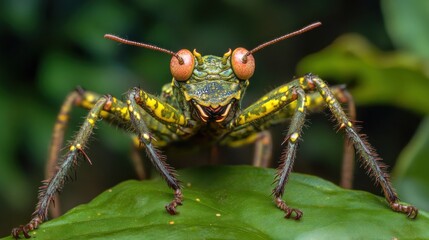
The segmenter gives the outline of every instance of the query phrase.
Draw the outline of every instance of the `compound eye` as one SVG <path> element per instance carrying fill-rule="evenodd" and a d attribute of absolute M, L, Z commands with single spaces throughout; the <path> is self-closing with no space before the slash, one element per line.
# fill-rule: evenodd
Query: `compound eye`
<path fill-rule="evenodd" d="M 231 62 L 232 68 L 235 74 L 239 79 L 246 80 L 250 78 L 253 74 L 255 69 L 255 62 L 254 57 L 250 54 L 245 57 L 245 54 L 249 51 L 245 49 L 240 47 L 241 48 L 236 48 L 233 52 L 231 58 Z"/>
<path fill-rule="evenodd" d="M 191 77 L 194 67 L 195 62 L 194 61 L 194 57 L 192 53 L 188 50 L 187 49 L 183 49 L 179 51 L 178 50 L 177 55 L 180 56 L 183 61 L 182 64 L 176 56 L 173 56 L 170 62 L 170 70 L 173 77 L 178 81 L 185 81 Z"/>

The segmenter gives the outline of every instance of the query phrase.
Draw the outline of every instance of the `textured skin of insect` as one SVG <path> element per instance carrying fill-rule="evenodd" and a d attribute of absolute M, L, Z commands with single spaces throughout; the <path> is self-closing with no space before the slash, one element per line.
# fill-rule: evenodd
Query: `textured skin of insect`
<path fill-rule="evenodd" d="M 176 142 L 191 141 L 202 141 L 213 144 L 236 146 L 252 143 L 257 139 L 260 133 L 273 125 L 289 121 L 289 129 L 282 144 L 283 150 L 278 168 L 273 196 L 275 205 L 284 211 L 286 218 L 300 219 L 303 214 L 300 210 L 289 206 L 282 199 L 286 182 L 292 167 L 307 112 L 311 112 L 325 108 L 329 109 L 338 125 L 339 130 L 343 130 L 359 156 L 362 164 L 381 187 L 389 206 L 395 211 L 404 213 L 410 218 L 415 218 L 419 212 L 415 207 L 401 204 L 390 182 L 389 177 L 379 157 L 362 135 L 358 134 L 356 128 L 342 108 L 341 103 L 348 103 L 351 99 L 345 88 L 340 86 L 330 88 L 320 77 L 310 74 L 300 77 L 275 88 L 246 108 L 242 109 L 241 102 L 255 67 L 255 63 L 252 53 L 286 37 L 282 37 L 261 45 L 250 51 L 243 48 L 228 51 L 221 57 L 209 55 L 204 57 L 196 51 L 181 50 L 175 53 L 153 46 L 120 39 L 112 35 L 106 35 L 107 38 L 164 52 L 173 55 L 170 66 L 173 77 L 172 81 L 163 87 L 160 96 L 155 96 L 139 88 L 133 88 L 125 95 L 125 102 L 109 95 L 101 95 L 79 88 L 68 95 L 61 108 L 54 130 L 49 160 L 50 169 L 56 169 L 43 184 L 40 188 L 38 203 L 29 223 L 13 229 L 12 236 L 18 238 L 22 235 L 29 239 L 31 230 L 36 229 L 47 218 L 49 206 L 68 180 L 70 171 L 77 166 L 78 161 L 83 158 L 90 163 L 85 148 L 97 121 L 101 119 L 130 132 L 135 136 L 137 142 L 146 152 L 149 159 L 167 183 L 174 193 L 173 200 L 165 206 L 168 213 L 175 215 L 183 200 L 182 189 L 174 170 L 166 162 L 166 158 L 159 149 Z M 75 105 L 89 110 L 88 115 L 74 139 L 68 147 L 68 152 L 58 161 L 70 110 Z"/>

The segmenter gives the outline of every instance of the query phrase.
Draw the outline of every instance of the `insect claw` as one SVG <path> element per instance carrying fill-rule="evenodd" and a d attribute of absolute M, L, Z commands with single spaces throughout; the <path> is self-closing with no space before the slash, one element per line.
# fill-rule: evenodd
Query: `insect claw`
<path fill-rule="evenodd" d="M 295 220 L 300 220 L 301 216 L 302 218 L 303 212 L 300 210 L 295 208 L 291 208 L 280 198 L 276 198 L 276 204 L 278 208 L 279 208 L 285 212 L 285 218 L 289 219 L 293 214 L 296 216 L 292 218 Z"/>
<path fill-rule="evenodd" d="M 176 207 L 182 205 L 183 195 L 180 188 L 179 188 L 175 190 L 175 196 L 173 200 L 168 204 L 165 207 L 168 213 L 172 215 L 176 215 L 178 213 L 176 209 Z"/>

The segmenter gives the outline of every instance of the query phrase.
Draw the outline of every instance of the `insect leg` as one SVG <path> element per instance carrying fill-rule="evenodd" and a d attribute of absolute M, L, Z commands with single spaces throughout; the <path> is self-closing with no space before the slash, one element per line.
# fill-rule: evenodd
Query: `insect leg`
<path fill-rule="evenodd" d="M 73 105 L 77 102 L 80 97 L 78 90 L 72 92 L 67 96 L 62 105 L 59 113 L 57 116 L 56 122 L 54 126 L 52 135 L 51 139 L 51 143 L 49 151 L 49 156 L 45 166 L 45 179 L 50 179 L 55 172 L 60 151 L 63 145 L 64 136 L 68 123 L 70 112 Z M 56 193 L 53 198 L 53 202 L 56 202 L 55 207 L 51 207 L 50 210 L 52 217 L 58 217 L 61 213 L 61 209 L 59 199 Z"/>
<path fill-rule="evenodd" d="M 147 154 L 150 160 L 155 167 L 167 183 L 168 186 L 174 190 L 174 199 L 167 205 L 165 207 L 168 212 L 173 215 L 177 213 L 176 207 L 182 204 L 183 197 L 181 189 L 180 182 L 177 180 L 176 173 L 173 168 L 168 165 L 165 160 L 166 157 L 153 145 L 153 141 L 156 141 L 151 134 L 147 125 L 144 120 L 141 116 L 145 113 L 146 109 L 141 107 L 137 102 L 142 94 L 142 90 L 135 88 L 128 93 L 128 98 L 127 103 L 130 116 L 131 123 L 136 132 L 137 132 L 140 143 L 144 146 Z M 156 111 L 156 109 L 154 103 L 154 107 Z"/>
<path fill-rule="evenodd" d="M 253 162 L 253 166 L 262 167 L 269 167 L 271 162 L 272 148 L 272 137 L 270 132 L 268 131 L 263 131 L 259 133 L 258 132 L 255 143 L 255 148 Z"/>
<path fill-rule="evenodd" d="M 45 179 L 50 179 L 55 174 L 58 163 L 57 162 L 59 158 L 60 152 L 63 146 L 64 135 L 67 127 L 71 111 L 73 107 L 81 107 L 89 110 L 93 108 L 100 96 L 98 94 L 88 91 L 86 91 L 80 87 L 75 88 L 77 89 L 67 95 L 62 105 L 55 124 L 53 130 L 49 152 L 49 156 L 45 166 Z M 123 103 L 116 102 L 115 113 L 109 113 L 106 111 L 101 112 L 104 119 L 111 123 L 123 128 L 127 128 L 127 123 L 128 119 L 126 107 Z M 61 208 L 59 198 L 56 193 L 52 201 L 56 204 L 50 207 L 51 216 L 55 218 L 61 214 Z"/>
<path fill-rule="evenodd" d="M 328 107 L 337 121 L 340 129 L 344 129 L 347 135 L 352 142 L 364 165 L 368 169 L 375 181 L 375 182 L 380 184 L 383 190 L 386 199 L 393 210 L 407 214 L 408 217 L 415 218 L 418 213 L 418 209 L 413 206 L 404 205 L 400 203 L 398 197 L 391 184 L 389 174 L 386 172 L 384 163 L 382 164 L 381 159 L 369 143 L 365 140 L 365 136 L 359 134 L 343 110 L 340 104 L 326 84 L 323 80 L 316 76 L 311 74 L 308 74 L 298 80 L 302 85 L 311 86 L 315 88 L 319 92 L 326 102 Z"/>
<path fill-rule="evenodd" d="M 291 218 L 298 219 L 302 216 L 302 212 L 297 209 L 291 208 L 282 200 L 285 184 L 286 184 L 295 158 L 298 141 L 302 128 L 304 124 L 306 107 L 306 94 L 296 81 L 294 81 L 281 86 L 271 91 L 246 109 L 233 121 L 233 130 L 221 143 L 232 145 L 241 143 L 243 136 L 247 138 L 252 137 L 253 134 L 273 124 L 285 121 L 284 116 L 292 116 L 289 130 L 283 144 L 286 144 L 281 159 L 276 178 L 276 186 L 273 192 L 274 198 L 276 205 L 286 213 L 285 218 Z M 288 111 L 293 110 L 293 114 Z"/>
<path fill-rule="evenodd" d="M 276 186 L 273 193 L 277 207 L 281 209 L 286 213 L 285 218 L 290 218 L 293 214 L 295 220 L 299 220 L 303 214 L 299 209 L 291 208 L 282 200 L 285 184 L 287 183 L 288 177 L 292 169 L 294 161 L 296 156 L 296 152 L 300 136 L 305 120 L 305 111 L 306 113 L 305 99 L 306 97 L 303 89 L 298 88 L 294 90 L 297 97 L 297 107 L 295 113 L 292 118 L 288 132 L 283 142 L 286 145 L 282 153 L 278 170 L 276 178 Z"/>
<path fill-rule="evenodd" d="M 340 185 L 344 188 L 350 189 L 352 188 L 354 169 L 355 160 L 354 159 L 354 148 L 352 144 L 347 137 L 344 140 L 343 151 L 343 155 L 341 175 Z M 339 85 L 330 87 L 330 89 L 335 98 L 341 103 L 346 105 L 347 109 L 347 114 L 351 122 L 355 122 L 356 118 L 356 113 L 354 101 L 352 96 L 347 90 L 345 85 Z M 307 96 L 306 106 L 309 112 L 315 112 L 320 111 L 326 108 L 326 103 L 323 97 L 319 92 L 309 92 Z"/>
<path fill-rule="evenodd" d="M 70 147 L 68 152 L 58 166 L 52 177 L 42 182 L 45 183 L 40 187 L 38 199 L 39 199 L 32 217 L 29 223 L 21 226 L 12 230 L 12 236 L 18 239 L 21 232 L 27 239 L 31 236 L 27 233 L 30 231 L 37 228 L 43 221 L 47 219 L 47 215 L 50 203 L 53 201 L 53 198 L 56 193 L 61 191 L 65 183 L 69 178 L 69 174 L 72 169 L 77 166 L 78 162 L 77 161 L 79 155 L 83 156 L 91 163 L 89 159 L 83 150 L 93 130 L 95 123 L 99 118 L 101 112 L 108 102 L 110 102 L 110 97 L 103 97 L 98 100 L 94 106 L 89 112 L 85 120 Z"/>

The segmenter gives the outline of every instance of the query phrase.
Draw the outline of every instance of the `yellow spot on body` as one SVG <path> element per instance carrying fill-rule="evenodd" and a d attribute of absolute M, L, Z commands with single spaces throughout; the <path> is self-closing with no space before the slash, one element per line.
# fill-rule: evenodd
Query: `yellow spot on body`
<path fill-rule="evenodd" d="M 300 112 L 304 112 L 304 107 L 299 107 L 298 110 Z"/>
<path fill-rule="evenodd" d="M 134 111 L 132 110 L 134 110 L 132 106 L 130 105 L 128 108 L 129 111 L 132 112 Z"/>
<path fill-rule="evenodd" d="M 95 123 L 94 119 L 90 118 L 89 120 L 88 118 L 88 122 L 92 125 L 96 124 Z"/>
<path fill-rule="evenodd" d="M 68 115 L 64 114 L 62 114 L 58 116 L 58 120 L 63 121 L 67 121 L 68 119 Z"/>
<path fill-rule="evenodd" d="M 294 101 L 288 105 L 291 109 L 296 109 L 297 107 L 297 101 Z"/>
<path fill-rule="evenodd" d="M 261 105 L 260 109 L 264 109 L 266 111 L 261 111 L 256 114 L 254 114 L 250 112 L 246 114 L 246 117 L 242 116 L 243 117 L 240 117 L 238 122 L 239 124 L 243 124 L 247 122 L 250 122 L 265 116 L 267 115 L 278 108 L 279 104 L 280 101 L 278 100 L 273 99 Z"/>
<path fill-rule="evenodd" d="M 130 102 L 132 101 L 128 100 L 125 102 L 129 105 L 132 103 Z"/>
<path fill-rule="evenodd" d="M 82 145 L 81 147 L 81 144 L 77 143 L 79 144 L 76 144 L 76 148 L 79 149 L 81 149 Z"/>
<path fill-rule="evenodd" d="M 117 103 L 117 98 L 113 97 L 113 102 L 116 103 Z"/>
<path fill-rule="evenodd" d="M 347 124 L 350 128 L 351 127 L 353 126 L 351 122 L 349 120 Z"/>
<path fill-rule="evenodd" d="M 146 103 L 147 107 L 149 107 L 157 117 L 167 122 L 173 123 L 177 123 L 180 125 L 184 125 L 185 123 L 185 119 L 183 115 L 181 115 L 180 114 L 179 119 L 176 120 L 174 116 L 176 115 L 174 114 L 168 114 L 171 116 L 167 118 L 163 114 L 163 110 L 167 109 L 167 107 L 155 99 L 147 97 L 146 99 Z"/>
<path fill-rule="evenodd" d="M 252 134 L 252 135 L 246 138 L 242 138 L 239 140 L 238 140 L 228 143 L 228 146 L 233 147 L 238 147 L 249 144 L 254 143 L 257 138 L 258 138 L 258 134 Z"/>
<path fill-rule="evenodd" d="M 150 138 L 150 136 L 146 133 L 144 133 L 143 136 L 144 139 L 149 140 Z"/>
<path fill-rule="evenodd" d="M 134 115 L 137 119 L 138 120 L 142 119 L 141 118 L 140 114 L 138 112 L 134 111 L 133 113 Z"/>
<path fill-rule="evenodd" d="M 262 107 L 265 107 L 266 109 L 267 114 L 269 112 L 271 112 L 277 108 L 279 104 L 279 100 L 275 100 L 273 99 L 262 105 Z"/>
<path fill-rule="evenodd" d="M 220 217 L 222 215 L 220 213 L 216 213 L 216 217 Z"/>
<path fill-rule="evenodd" d="M 86 100 L 83 100 L 81 104 L 82 107 L 89 109 L 93 108 L 94 104 L 93 103 Z"/>
<path fill-rule="evenodd" d="M 322 88 L 326 87 L 326 85 L 323 81 L 322 83 L 321 81 L 320 86 Z"/>
<path fill-rule="evenodd" d="M 286 96 L 282 96 L 280 100 L 284 102 L 285 100 L 286 102 L 287 98 Z"/>
<path fill-rule="evenodd" d="M 331 95 L 330 97 L 329 95 L 326 99 L 326 103 L 327 101 L 329 103 L 332 99 Z"/>
<path fill-rule="evenodd" d="M 305 78 L 304 77 L 300 77 L 299 79 L 299 83 L 302 85 L 304 82 Z"/>
<path fill-rule="evenodd" d="M 307 107 L 311 105 L 311 98 L 307 96 L 305 96 L 305 106 L 307 106 Z"/>
<path fill-rule="evenodd" d="M 279 93 L 283 93 L 288 91 L 289 87 L 288 86 L 285 86 L 281 87 L 278 91 Z"/>
<path fill-rule="evenodd" d="M 323 96 L 327 93 L 323 90 L 321 92 L 322 97 Z"/>
<path fill-rule="evenodd" d="M 324 101 L 322 97 L 317 97 L 315 101 L 315 105 L 321 105 L 323 102 Z"/>
<path fill-rule="evenodd" d="M 76 148 L 73 144 L 71 147 L 70 145 L 70 151 L 72 151 L 76 150 Z"/>
<path fill-rule="evenodd" d="M 198 198 L 194 199 L 198 202 L 202 201 Z"/>
<path fill-rule="evenodd" d="M 86 100 L 90 102 L 93 102 L 95 99 L 94 95 L 87 95 Z"/>
<path fill-rule="evenodd" d="M 296 131 L 295 133 L 293 133 L 290 137 L 291 142 L 296 142 L 297 138 L 298 140 L 299 135 Z"/>
<path fill-rule="evenodd" d="M 169 224 L 172 225 L 176 223 L 174 221 L 170 221 Z"/>
<path fill-rule="evenodd" d="M 109 116 L 109 112 L 103 110 L 103 111 L 100 112 L 100 116 L 103 118 L 107 118 Z"/>
<path fill-rule="evenodd" d="M 90 115 L 92 118 L 96 118 L 98 116 L 96 114 L 92 113 L 90 113 Z"/>

